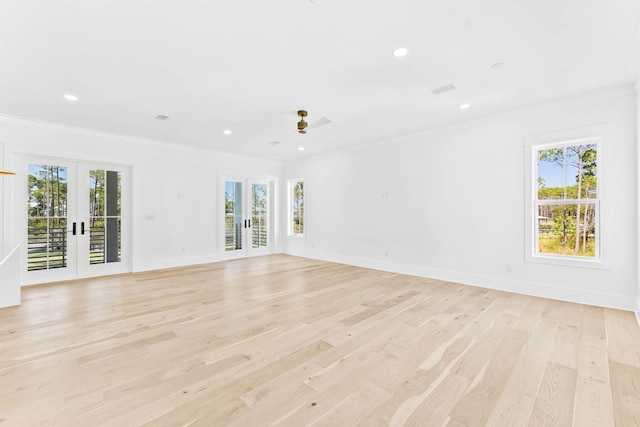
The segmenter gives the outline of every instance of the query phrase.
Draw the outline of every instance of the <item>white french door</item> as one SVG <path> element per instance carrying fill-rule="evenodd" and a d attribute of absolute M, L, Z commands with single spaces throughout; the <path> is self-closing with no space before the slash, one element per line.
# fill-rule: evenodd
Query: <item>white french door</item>
<path fill-rule="evenodd" d="M 221 191 L 223 216 L 221 251 L 222 258 L 227 259 L 268 254 L 272 252 L 273 229 L 272 222 L 272 183 L 267 180 L 250 179 L 239 177 L 222 176 L 220 180 L 222 187 Z"/>
<path fill-rule="evenodd" d="M 128 167 L 96 163 L 84 163 L 58 159 L 25 158 L 20 161 L 19 172 L 17 216 L 22 232 L 22 283 L 27 284 L 126 272 L 130 271 L 128 240 L 129 232 Z"/>

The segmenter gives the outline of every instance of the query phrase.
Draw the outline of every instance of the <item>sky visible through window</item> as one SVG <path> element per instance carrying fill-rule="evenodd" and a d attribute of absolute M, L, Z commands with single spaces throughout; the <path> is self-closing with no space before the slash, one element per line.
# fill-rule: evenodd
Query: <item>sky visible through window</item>
<path fill-rule="evenodd" d="M 29 163 L 28 170 L 29 175 L 38 176 L 39 173 L 41 175 L 46 174 L 45 173 L 47 166 L 44 165 L 30 164 Z M 58 171 L 59 176 L 62 181 L 66 181 L 67 177 L 67 171 L 66 167 L 60 167 Z"/>
<path fill-rule="evenodd" d="M 563 165 L 554 162 L 544 161 L 538 161 L 538 176 L 542 181 L 542 187 L 549 188 L 565 187 L 564 176 L 564 170 Z M 577 169 L 574 165 L 577 159 L 577 155 L 567 150 L 566 154 L 567 176 L 566 186 L 576 185 L 577 181 Z"/>

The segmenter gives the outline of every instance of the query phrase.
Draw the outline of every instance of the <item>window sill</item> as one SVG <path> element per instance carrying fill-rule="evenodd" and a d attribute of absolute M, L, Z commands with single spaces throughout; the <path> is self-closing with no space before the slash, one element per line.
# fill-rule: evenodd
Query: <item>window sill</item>
<path fill-rule="evenodd" d="M 525 258 L 527 262 L 542 264 L 589 269 L 606 270 L 611 269 L 600 259 L 593 259 L 576 257 L 566 256 L 538 255 L 531 255 Z"/>

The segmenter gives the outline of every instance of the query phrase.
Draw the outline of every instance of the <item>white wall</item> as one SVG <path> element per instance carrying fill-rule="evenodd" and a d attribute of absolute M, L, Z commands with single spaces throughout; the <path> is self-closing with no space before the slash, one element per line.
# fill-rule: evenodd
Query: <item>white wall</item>
<path fill-rule="evenodd" d="M 306 192 L 306 238 L 302 240 L 283 237 L 287 253 L 425 276 L 517 292 L 592 304 L 632 309 L 637 291 L 638 275 L 637 200 L 636 99 L 633 87 L 624 87 L 531 107 L 478 123 L 456 126 L 314 158 L 284 162 L 283 182 L 292 177 L 304 177 Z M 606 147 L 607 161 L 602 170 L 608 194 L 602 196 L 602 222 L 605 268 L 581 268 L 525 262 L 525 210 L 531 207 L 524 197 L 525 184 L 524 137 L 606 123 L 613 132 Z"/>
<path fill-rule="evenodd" d="M 0 200 L 2 203 L 0 206 L 0 251 L 5 250 L 4 233 L 5 226 L 3 222 L 4 216 L 4 210 L 7 208 L 4 196 L 5 194 L 5 186 L 9 186 L 10 184 L 4 181 L 10 178 L 8 177 L 10 176 L 0 175 Z M 5 169 L 3 168 L 4 162 L 4 144 L 0 143 L 0 169 Z"/>
<path fill-rule="evenodd" d="M 4 117 L 0 117 L 0 141 L 5 143 L 7 163 L 15 163 L 18 155 L 33 154 L 81 160 L 132 165 L 132 224 L 133 270 L 137 271 L 214 261 L 218 260 L 218 174 L 220 170 L 280 177 L 282 164 L 278 162 L 245 157 L 204 150 L 188 149 L 164 143 Z M 24 221 L 13 213 L 5 214 L 6 218 L 4 222 L 9 224 L 5 239 L 16 243 L 18 232 Z M 10 202 L 3 198 L 3 203 Z"/>
<path fill-rule="evenodd" d="M 133 166 L 133 271 L 218 260 L 218 193 L 217 176 L 220 171 L 243 171 L 280 177 L 283 195 L 287 178 L 305 177 L 306 199 L 306 239 L 289 239 L 283 226 L 281 236 L 284 252 L 507 290 L 599 305 L 635 309 L 640 293 L 638 285 L 638 158 L 637 145 L 638 101 L 633 88 L 626 87 L 535 106 L 478 123 L 469 123 L 300 161 L 276 162 L 200 150 L 193 150 L 162 143 L 4 117 L 0 117 L 0 141 L 6 144 L 7 169 L 18 154 L 36 154 L 81 160 L 127 164 Z M 525 262 L 524 214 L 529 205 L 524 199 L 524 136 L 608 123 L 613 131 L 608 149 L 610 168 L 604 171 L 610 193 L 603 197 L 603 233 L 610 237 L 605 254 L 608 269 L 586 269 Z M 0 224 L 9 224 L 4 237 L 13 245 L 21 221 L 10 213 L 0 220 Z M 16 193 L 10 187 L 4 196 Z M 144 219 L 154 214 L 155 220 Z"/>
<path fill-rule="evenodd" d="M 640 75 L 639 73 L 636 83 L 636 119 L 637 131 L 636 135 L 637 159 L 637 165 L 640 165 Z M 640 325 L 640 258 L 635 261 L 638 268 L 638 275 L 636 295 L 636 304 L 635 311 L 638 322 Z M 638 243 L 639 247 L 638 252 L 640 257 L 640 166 L 638 166 L 637 188 L 638 192 Z"/>
<path fill-rule="evenodd" d="M 0 308 L 8 307 L 18 305 L 20 304 L 21 297 L 20 286 L 20 275 L 18 247 L 16 245 L 12 250 L 6 251 L 0 248 Z"/>

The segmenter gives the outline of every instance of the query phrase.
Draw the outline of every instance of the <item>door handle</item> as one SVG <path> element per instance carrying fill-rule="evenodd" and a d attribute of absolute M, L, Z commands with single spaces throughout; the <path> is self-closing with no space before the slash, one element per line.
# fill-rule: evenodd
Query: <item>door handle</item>
<path fill-rule="evenodd" d="M 84 235 L 85 233 L 85 223 L 83 222 L 81 222 L 81 235 Z"/>
<path fill-rule="evenodd" d="M 251 228 L 251 219 L 249 219 L 248 222 L 248 228 Z"/>
<path fill-rule="evenodd" d="M 246 230 L 247 226 L 247 221 L 245 218 L 244 223 L 244 227 Z"/>
<path fill-rule="evenodd" d="M 77 233 L 77 224 L 78 223 L 74 222 L 72 224 L 72 234 L 75 236 Z"/>

